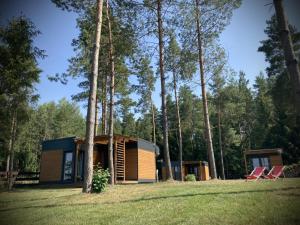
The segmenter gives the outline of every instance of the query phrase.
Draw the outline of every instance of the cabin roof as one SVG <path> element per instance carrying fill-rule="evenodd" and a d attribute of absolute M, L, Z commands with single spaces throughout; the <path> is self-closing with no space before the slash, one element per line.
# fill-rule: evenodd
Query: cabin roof
<path fill-rule="evenodd" d="M 86 138 L 75 137 L 77 136 L 73 136 L 71 137 L 67 137 L 48 140 L 42 142 L 42 150 L 58 149 L 62 149 L 65 151 L 70 150 L 74 148 L 74 144 L 83 144 L 85 139 Z M 114 140 L 122 139 L 123 141 L 125 138 L 125 142 L 136 142 L 138 146 L 138 148 L 152 151 L 156 153 L 156 155 L 159 155 L 160 153 L 159 147 L 153 143 L 149 141 L 139 138 L 121 135 L 114 135 Z M 94 143 L 97 144 L 104 144 L 102 143 L 108 144 L 109 139 L 109 135 L 99 135 L 94 138 Z"/>
<path fill-rule="evenodd" d="M 114 140 L 121 139 L 125 139 L 126 142 L 137 142 L 138 139 L 134 137 L 127 136 L 121 135 L 114 135 Z M 94 143 L 106 141 L 107 143 L 109 139 L 109 135 L 96 135 L 94 139 Z M 81 144 L 84 142 L 85 138 L 79 138 L 79 137 L 75 139 L 75 142 Z"/>
<path fill-rule="evenodd" d="M 247 155 L 257 155 L 266 154 L 275 155 L 273 154 L 280 155 L 282 153 L 282 149 L 280 148 L 275 148 L 273 149 L 261 149 L 251 150 L 247 150 L 244 152 L 246 156 Z"/>

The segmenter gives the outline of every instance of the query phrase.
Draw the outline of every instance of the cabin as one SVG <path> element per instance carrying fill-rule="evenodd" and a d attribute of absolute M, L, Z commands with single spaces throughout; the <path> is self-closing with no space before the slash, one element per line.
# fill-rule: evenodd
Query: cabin
<path fill-rule="evenodd" d="M 58 139 L 49 140 L 42 142 L 42 149 L 40 165 L 40 183 L 66 183 L 81 184 L 84 178 L 84 161 L 85 156 L 84 139 L 75 137 L 67 137 Z M 114 135 L 113 141 L 114 151 L 114 162 L 115 178 L 117 183 L 130 182 L 137 183 L 152 182 L 156 182 L 156 157 L 159 153 L 159 148 L 154 144 L 148 141 L 142 139 L 118 135 Z M 94 165 L 100 164 L 101 168 L 108 169 L 108 145 L 109 137 L 106 135 L 95 136 L 94 141 L 93 164 Z"/>
<path fill-rule="evenodd" d="M 261 167 L 266 167 L 267 170 L 270 170 L 273 166 L 278 165 L 283 165 L 282 156 L 282 150 L 281 148 L 277 148 L 275 149 L 264 149 L 250 150 L 246 150 L 244 153 L 244 159 L 246 171 L 247 175 L 248 173 L 248 168 L 253 169 L 256 167 L 263 166 Z"/>
<path fill-rule="evenodd" d="M 182 164 L 182 172 L 183 178 L 189 174 L 194 174 L 197 181 L 200 181 L 209 180 L 209 172 L 208 163 L 205 161 L 183 161 Z M 180 169 L 179 161 L 171 161 L 171 165 L 173 177 L 174 180 L 180 180 L 180 172 L 179 167 Z M 164 162 L 162 162 L 161 165 L 161 178 L 162 180 L 166 180 L 166 167 Z"/>

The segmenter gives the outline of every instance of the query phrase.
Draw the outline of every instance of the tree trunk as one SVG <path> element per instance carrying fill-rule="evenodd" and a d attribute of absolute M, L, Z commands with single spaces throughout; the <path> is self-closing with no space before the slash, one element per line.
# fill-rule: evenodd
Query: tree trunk
<path fill-rule="evenodd" d="M 14 181 L 14 179 L 12 175 L 12 173 L 14 170 L 14 146 L 16 138 L 17 120 L 17 115 L 15 110 L 13 113 L 12 124 L 12 126 L 11 131 L 12 131 L 10 139 L 9 156 L 10 154 L 9 161 L 9 165 L 8 182 L 8 190 L 12 190 Z"/>
<path fill-rule="evenodd" d="M 218 128 L 219 144 L 220 154 L 221 170 L 221 175 L 223 180 L 225 180 L 225 173 L 224 169 L 223 152 L 222 144 L 221 123 L 221 113 L 220 100 L 219 98 L 218 107 Z"/>
<path fill-rule="evenodd" d="M 282 3 L 282 0 L 274 0 L 274 4 L 279 28 L 280 29 L 280 33 L 281 43 L 284 51 L 284 55 L 286 64 L 293 88 L 294 96 L 294 104 L 297 111 L 298 117 L 300 114 L 300 74 L 297 60 L 294 53 L 293 46 L 289 29 L 286 17 L 284 11 Z"/>
<path fill-rule="evenodd" d="M 166 99 L 165 76 L 164 72 L 164 68 L 163 43 L 163 32 L 161 12 L 161 0 L 157 0 L 157 10 L 158 28 L 159 48 L 159 65 L 160 69 L 161 87 L 162 110 L 163 122 L 163 134 L 164 154 L 164 159 L 166 168 L 167 180 L 173 180 L 173 178 L 170 159 L 169 151 L 168 136 L 168 120 L 167 116 Z"/>
<path fill-rule="evenodd" d="M 176 115 L 178 131 L 179 149 L 179 153 L 178 157 L 179 161 L 179 169 L 180 177 L 179 177 L 182 182 L 183 180 L 182 169 L 183 165 L 182 158 L 182 139 L 181 122 L 180 115 L 179 107 L 179 103 L 177 94 L 177 90 L 176 77 L 174 70 L 173 73 L 173 82 L 175 98 L 176 108 Z"/>
<path fill-rule="evenodd" d="M 14 113 L 13 113 L 11 121 L 10 136 L 8 144 L 7 158 L 6 162 L 7 160 L 6 168 L 6 172 L 9 172 L 10 170 L 11 155 L 13 143 L 13 136 L 14 130 L 15 118 Z"/>
<path fill-rule="evenodd" d="M 107 91 L 107 76 L 105 73 L 104 78 L 104 79 L 102 83 L 102 134 L 105 135 L 107 134 L 107 120 L 106 116 L 107 112 L 107 97 L 106 99 Z"/>
<path fill-rule="evenodd" d="M 94 137 L 95 111 L 97 86 L 98 72 L 99 53 L 100 47 L 101 28 L 102 24 L 102 14 L 103 0 L 97 0 L 97 17 L 96 34 L 94 51 L 92 69 L 92 75 L 90 78 L 90 85 L 88 105 L 87 115 L 86 122 L 86 136 L 85 143 L 86 147 L 85 152 L 85 173 L 83 187 L 83 193 L 90 193 L 92 189 L 93 164 L 93 159 Z"/>
<path fill-rule="evenodd" d="M 113 158 L 114 160 L 113 153 L 114 155 L 113 148 L 113 144 L 114 140 L 113 136 L 114 132 L 114 114 L 113 116 L 114 110 L 114 93 L 115 83 L 114 79 L 115 79 L 114 58 L 113 45 L 112 38 L 111 25 L 109 13 L 109 1 L 107 0 L 106 11 L 108 25 L 109 37 L 109 46 L 110 44 L 109 51 L 109 55 L 111 67 L 110 88 L 110 100 L 109 107 L 110 105 L 109 125 L 109 144 L 108 148 L 109 154 L 108 153 L 109 162 L 110 180 L 110 184 L 114 186 L 115 180 L 114 163 Z"/>
<path fill-rule="evenodd" d="M 153 134 L 153 142 L 156 146 L 156 129 L 155 116 L 154 105 L 152 99 L 151 101 L 151 106 L 152 120 Z"/>
<path fill-rule="evenodd" d="M 98 132 L 99 121 L 98 118 L 98 93 L 96 94 L 96 98 L 95 113 L 95 123 L 94 132 L 94 136 L 97 136 Z"/>
<path fill-rule="evenodd" d="M 211 134 L 209 117 L 208 110 L 207 100 L 205 86 L 204 70 L 204 66 L 202 48 L 202 43 L 200 27 L 200 20 L 199 22 L 200 14 L 200 7 L 199 0 L 195 0 L 196 4 L 196 19 L 197 31 L 198 51 L 198 56 L 200 68 L 201 87 L 202 89 L 202 97 L 203 105 L 204 117 L 206 133 L 206 138 L 209 162 L 210 168 L 210 172 L 212 179 L 213 179 L 217 178 L 217 174 L 216 170 L 214 154 Z"/>

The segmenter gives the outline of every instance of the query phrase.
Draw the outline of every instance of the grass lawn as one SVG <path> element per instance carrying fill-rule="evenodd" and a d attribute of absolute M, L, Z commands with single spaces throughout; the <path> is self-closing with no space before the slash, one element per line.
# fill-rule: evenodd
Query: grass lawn
<path fill-rule="evenodd" d="M 172 183 L 118 185 L 107 189 L 105 193 L 99 194 L 82 194 L 80 188 L 18 188 L 9 193 L 2 191 L 0 195 L 0 224 L 10 225 L 19 224 L 25 225 L 62 224 L 143 224 L 245 224 L 249 225 L 279 224 L 285 225 L 300 224 L 300 178 L 279 180 L 275 182 L 271 181 L 246 182 L 242 180 L 228 181 L 219 181 Z"/>

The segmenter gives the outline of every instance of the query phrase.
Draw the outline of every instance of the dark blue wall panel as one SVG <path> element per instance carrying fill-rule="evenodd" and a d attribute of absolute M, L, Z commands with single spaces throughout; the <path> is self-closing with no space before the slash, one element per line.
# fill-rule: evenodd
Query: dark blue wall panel
<path fill-rule="evenodd" d="M 48 140 L 42 142 L 42 151 L 52 150 L 56 150 L 61 149 L 64 151 L 74 151 L 75 147 L 75 141 L 74 141 L 76 137 L 68 137 L 66 138 L 62 138 L 58 139 Z"/>

